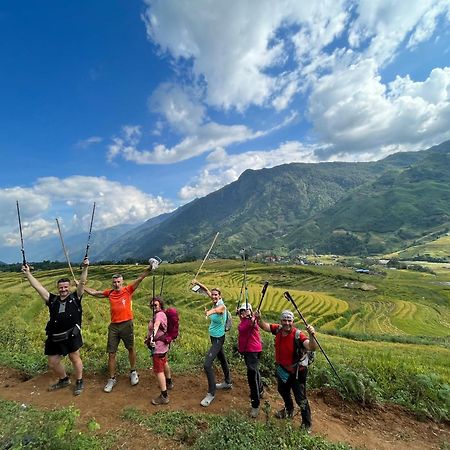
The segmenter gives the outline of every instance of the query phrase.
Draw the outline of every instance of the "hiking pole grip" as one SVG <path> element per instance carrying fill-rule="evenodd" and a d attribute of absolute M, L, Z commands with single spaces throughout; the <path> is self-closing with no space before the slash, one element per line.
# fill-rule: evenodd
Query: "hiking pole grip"
<path fill-rule="evenodd" d="M 260 311 L 261 306 L 267 290 L 269 283 L 269 281 L 265 281 L 262 289 L 260 302 L 259 303 L 257 310 Z"/>
<path fill-rule="evenodd" d="M 94 217 L 96 205 L 96 204 L 94 201 L 92 211 L 90 225 L 87 242 L 85 253 L 83 260 L 84 261 L 88 256 L 88 254 L 90 246 L 90 241 L 92 230 Z M 83 263 L 81 263 L 80 268 L 82 268 L 83 267 Z"/>
<path fill-rule="evenodd" d="M 346 392 L 347 392 L 347 388 L 343 382 L 334 366 L 323 349 L 314 333 L 313 335 L 312 335 L 316 343 L 329 364 L 337 378 Z M 299 310 L 294 300 L 288 291 L 287 290 L 284 294 L 285 298 L 290 302 L 291 302 L 295 309 L 304 323 L 307 328 L 308 324 L 301 312 Z"/>
<path fill-rule="evenodd" d="M 25 255 L 24 245 L 23 240 L 23 236 L 21 220 L 19 205 L 19 203 L 20 202 L 16 201 L 17 212 L 18 218 L 19 228 L 21 244 L 21 251 L 23 260 L 23 264 L 24 266 L 28 264 L 27 263 Z"/>

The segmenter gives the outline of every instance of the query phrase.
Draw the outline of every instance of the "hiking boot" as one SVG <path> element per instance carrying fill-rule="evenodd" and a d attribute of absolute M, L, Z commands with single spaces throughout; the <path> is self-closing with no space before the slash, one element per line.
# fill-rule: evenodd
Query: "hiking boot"
<path fill-rule="evenodd" d="M 223 390 L 227 390 L 232 389 L 233 385 L 232 383 L 223 382 L 219 384 L 216 384 L 216 389 Z"/>
<path fill-rule="evenodd" d="M 154 405 L 164 405 L 169 403 L 169 399 L 168 397 L 164 397 L 161 393 L 159 396 L 154 399 L 152 399 L 151 403 Z"/>
<path fill-rule="evenodd" d="M 48 389 L 50 391 L 52 391 L 64 388 L 70 385 L 71 383 L 69 377 L 66 377 L 62 379 L 59 379 L 57 383 L 51 385 Z"/>
<path fill-rule="evenodd" d="M 84 388 L 84 383 L 82 379 L 78 379 L 77 381 L 76 379 L 76 384 L 74 390 L 74 395 L 77 396 L 81 394 L 83 392 Z"/>
<path fill-rule="evenodd" d="M 109 393 L 112 391 L 113 387 L 117 384 L 117 380 L 114 378 L 109 378 L 104 388 L 104 392 Z"/>
<path fill-rule="evenodd" d="M 208 392 L 204 399 L 200 402 L 201 406 L 206 407 L 207 407 L 211 404 L 215 397 L 215 396 Z"/>
<path fill-rule="evenodd" d="M 138 374 L 136 370 L 134 370 L 130 372 L 130 382 L 133 387 L 139 383 L 139 378 Z"/>
<path fill-rule="evenodd" d="M 275 413 L 275 417 L 279 419 L 285 419 L 289 418 L 289 419 L 293 418 L 294 414 L 294 410 L 287 410 L 286 407 Z"/>
<path fill-rule="evenodd" d="M 174 389 L 174 385 L 172 381 L 169 382 L 171 383 L 166 383 L 166 389 L 168 390 L 172 390 Z"/>
<path fill-rule="evenodd" d="M 259 406 L 258 408 L 254 408 L 252 407 L 250 411 L 250 417 L 253 418 L 257 418 L 259 414 Z"/>

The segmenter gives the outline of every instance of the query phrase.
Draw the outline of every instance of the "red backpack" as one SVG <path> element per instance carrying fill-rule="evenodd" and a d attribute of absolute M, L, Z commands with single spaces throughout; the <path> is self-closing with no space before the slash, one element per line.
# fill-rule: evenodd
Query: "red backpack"
<path fill-rule="evenodd" d="M 166 344 L 169 344 L 177 338 L 179 334 L 179 317 L 178 313 L 176 309 L 171 307 L 164 310 L 167 318 L 167 330 L 165 335 L 163 339 Z"/>

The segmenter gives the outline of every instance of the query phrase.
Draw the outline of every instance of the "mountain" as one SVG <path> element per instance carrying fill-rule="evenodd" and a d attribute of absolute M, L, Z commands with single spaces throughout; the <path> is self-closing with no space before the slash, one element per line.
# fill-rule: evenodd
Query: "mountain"
<path fill-rule="evenodd" d="M 66 261 L 59 236 L 53 236 L 48 238 L 37 241 L 25 241 L 25 247 L 26 257 L 28 261 L 33 262 L 48 260 L 49 261 Z M 124 224 L 100 230 L 93 230 L 89 249 L 89 256 L 94 260 L 99 260 L 96 253 L 111 244 L 110 243 L 119 238 L 135 227 L 135 225 Z M 81 233 L 64 235 L 64 242 L 71 262 L 77 263 L 81 261 L 85 254 L 88 236 L 86 232 Z M 5 247 L 0 247 L 1 258 L 9 262 L 22 262 L 22 256 L 19 248 Z"/>
<path fill-rule="evenodd" d="M 214 251 L 219 256 L 234 256 L 240 249 L 252 247 L 252 252 L 283 254 L 311 251 L 347 254 L 371 254 L 395 250 L 414 243 L 416 239 L 430 233 L 445 233 L 450 222 L 450 160 L 450 140 L 440 145 L 420 152 L 398 153 L 376 162 L 344 163 L 340 162 L 312 164 L 295 163 L 262 170 L 247 170 L 234 182 L 217 191 L 183 206 L 171 214 L 161 217 L 159 223 L 149 221 L 118 239 L 100 254 L 104 259 L 145 258 L 155 255 L 172 260 L 204 257 L 216 232 L 221 232 Z"/>
<path fill-rule="evenodd" d="M 419 154 L 420 158 L 408 167 L 387 170 L 376 179 L 358 187 L 332 206 L 322 211 L 296 230 L 286 239 L 289 247 L 305 248 L 312 247 L 320 253 L 355 254 L 370 254 L 401 249 L 413 244 L 423 236 L 431 233 L 435 237 L 447 233 L 450 227 L 450 141 Z"/>
<path fill-rule="evenodd" d="M 324 247 L 326 240 L 320 236 L 321 229 L 313 219 L 334 225 L 332 216 L 342 210 L 348 212 L 347 216 L 342 213 L 339 220 L 343 222 L 344 216 L 350 223 L 340 223 L 343 230 L 352 230 L 352 226 L 359 223 L 362 230 L 371 215 L 361 214 L 365 202 L 357 196 L 365 192 L 364 197 L 375 195 L 380 188 L 390 183 L 410 167 L 424 165 L 431 151 L 411 152 L 392 155 L 382 161 L 363 163 L 348 163 L 288 164 L 268 169 L 245 171 L 238 180 L 217 191 L 183 206 L 173 213 L 163 217 L 160 223 L 148 222 L 124 236 L 100 254 L 103 259 L 145 258 L 155 255 L 172 260 L 190 258 L 202 258 L 217 231 L 221 233 L 214 251 L 221 256 L 236 255 L 241 248 L 251 246 L 255 252 L 287 253 L 293 249 L 312 250 Z M 333 237 L 333 227 L 326 228 L 328 238 Z M 383 233 L 380 220 L 376 227 Z M 305 234 L 304 238 L 297 238 L 298 233 Z M 384 205 L 391 200 L 385 199 Z M 435 149 L 433 154 L 440 154 Z M 393 228 L 396 222 L 391 222 Z"/>

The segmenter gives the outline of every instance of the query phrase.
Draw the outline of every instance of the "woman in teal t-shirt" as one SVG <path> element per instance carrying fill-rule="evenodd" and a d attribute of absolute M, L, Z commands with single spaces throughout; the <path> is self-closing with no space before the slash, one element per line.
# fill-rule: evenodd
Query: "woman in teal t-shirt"
<path fill-rule="evenodd" d="M 227 312 L 226 307 L 221 297 L 220 291 L 217 287 L 210 290 L 204 285 L 194 279 L 192 283 L 197 285 L 206 292 L 211 299 L 213 304 L 210 309 L 205 308 L 205 316 L 210 319 L 209 331 L 211 346 L 205 357 L 204 364 L 204 370 L 206 374 L 208 382 L 208 391 L 206 397 L 200 402 L 203 407 L 209 406 L 215 397 L 216 389 L 232 389 L 232 384 L 229 366 L 223 348 L 225 337 L 225 327 Z M 213 363 L 217 356 L 220 362 L 224 377 L 224 382 L 216 385 L 215 373 L 213 367 Z"/>

